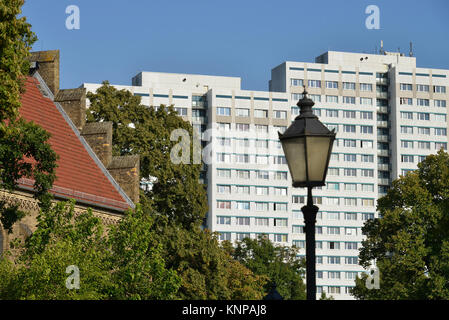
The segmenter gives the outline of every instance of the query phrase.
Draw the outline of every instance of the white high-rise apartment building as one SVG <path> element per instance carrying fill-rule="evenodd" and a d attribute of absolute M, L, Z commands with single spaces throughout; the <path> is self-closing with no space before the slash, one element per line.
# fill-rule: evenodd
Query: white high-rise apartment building
<path fill-rule="evenodd" d="M 310 98 L 315 101 L 314 111 L 323 123 L 338 132 L 328 171 L 326 187 L 314 188 L 314 203 L 319 206 L 316 231 L 317 296 L 323 291 L 336 299 L 350 299 L 349 290 L 353 286 L 356 275 L 365 271 L 358 263 L 358 252 L 363 238 L 361 228 L 366 220 L 376 217 L 376 200 L 385 194 L 392 180 L 415 168 L 425 156 L 447 148 L 447 114 L 449 70 L 416 68 L 416 58 L 404 56 L 398 53 L 366 54 L 329 51 L 316 58 L 315 63 L 299 62 L 285 62 L 273 69 L 268 91 L 249 91 L 240 89 L 240 78 L 168 73 L 141 72 L 132 79 L 132 86 L 115 86 L 119 89 L 126 89 L 142 97 L 142 103 L 149 106 L 174 105 L 178 113 L 202 132 L 203 146 L 208 146 L 211 156 L 202 177 L 207 186 L 209 207 L 207 228 L 220 233 L 220 240 L 238 240 L 248 237 L 264 236 L 276 243 L 284 245 L 295 245 L 301 248 L 300 254 L 305 255 L 305 233 L 301 208 L 306 202 L 306 190 L 293 188 L 283 152 L 276 132 L 285 130 L 299 113 L 296 105 L 306 84 Z M 95 91 L 100 84 L 83 84 L 90 91 Z"/>

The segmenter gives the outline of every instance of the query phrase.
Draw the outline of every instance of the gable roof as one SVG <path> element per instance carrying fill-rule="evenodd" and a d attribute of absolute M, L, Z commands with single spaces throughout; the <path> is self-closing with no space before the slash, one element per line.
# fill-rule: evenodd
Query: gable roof
<path fill-rule="evenodd" d="M 81 203 L 104 208 L 114 211 L 123 212 L 129 208 L 134 208 L 134 204 L 115 181 L 73 124 L 61 106 L 53 101 L 53 95 L 37 72 L 32 76 L 27 77 L 25 85 L 26 90 L 21 97 L 22 106 L 19 110 L 20 115 L 27 121 L 32 121 L 42 127 L 52 135 L 49 141 L 52 148 L 59 156 L 56 172 L 56 179 L 50 192 L 60 198 L 72 198 Z M 34 181 L 29 179 L 21 179 L 18 184 L 21 188 L 32 190 Z"/>

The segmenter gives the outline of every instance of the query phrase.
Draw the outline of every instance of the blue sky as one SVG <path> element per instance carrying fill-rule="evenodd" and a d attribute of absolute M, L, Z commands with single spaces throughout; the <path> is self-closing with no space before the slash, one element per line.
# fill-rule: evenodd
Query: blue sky
<path fill-rule="evenodd" d="M 267 90 L 272 68 L 287 60 L 313 62 L 315 57 L 328 50 L 361 52 L 372 53 L 382 40 L 386 51 L 397 51 L 399 47 L 402 52 L 408 54 L 410 41 L 412 41 L 418 66 L 449 69 L 449 0 L 420 1 L 340 0 L 301 1 L 205 0 L 176 1 L 168 0 L 27 0 L 22 10 L 39 39 L 32 50 L 44 50 L 61 49 L 61 88 L 76 88 L 84 82 L 100 82 L 107 79 L 114 84 L 131 84 L 131 77 L 141 71 L 147 71 L 237 76 L 242 78 L 242 88 L 250 90 Z M 365 26 L 365 8 L 369 5 L 377 5 L 380 10 L 380 30 L 368 30 Z M 68 5 L 77 5 L 80 10 L 80 30 L 67 30 L 65 22 L 68 16 L 65 12 Z"/>

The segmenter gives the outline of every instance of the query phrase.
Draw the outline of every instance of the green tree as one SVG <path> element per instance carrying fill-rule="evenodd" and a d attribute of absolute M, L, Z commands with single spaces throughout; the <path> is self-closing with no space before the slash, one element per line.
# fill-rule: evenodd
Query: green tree
<path fill-rule="evenodd" d="M 193 138 L 192 126 L 176 114 L 172 107 L 166 108 L 162 105 L 157 110 L 141 105 L 141 97 L 132 95 L 128 90 L 117 90 L 106 81 L 95 93 L 87 93 L 90 101 L 90 106 L 87 112 L 87 120 L 91 122 L 108 121 L 113 122 L 113 155 L 119 155 L 140 154 L 140 168 L 141 178 L 155 178 L 151 190 L 146 192 L 146 197 L 152 204 L 156 211 L 168 217 L 171 221 L 183 224 L 186 228 L 203 220 L 207 211 L 206 193 L 203 185 L 199 181 L 201 164 L 193 164 L 193 143 L 191 147 L 191 164 L 174 164 L 170 158 L 171 149 L 179 142 L 170 140 L 171 132 L 176 129 L 185 129 Z"/>
<path fill-rule="evenodd" d="M 0 258 L 0 299 L 37 299 L 41 300 L 96 299 L 169 299 L 174 297 L 180 285 L 180 280 L 175 271 L 166 268 L 161 253 L 161 246 L 154 242 L 154 236 L 151 232 L 152 220 L 148 214 L 144 214 L 139 206 L 134 210 L 128 211 L 125 217 L 107 233 L 99 218 L 94 216 L 90 209 L 83 213 L 75 214 L 74 201 L 57 203 L 39 214 L 37 230 L 26 240 L 25 244 L 17 244 L 16 248 L 22 250 L 17 257 L 8 256 Z M 78 267 L 80 272 L 80 289 L 67 290 L 66 283 L 67 276 L 66 268 L 71 265 Z"/>
<path fill-rule="evenodd" d="M 381 217 L 367 222 L 361 231 L 368 237 L 363 241 L 360 253 L 360 264 L 367 269 L 375 260 L 380 276 L 380 288 L 369 290 L 366 286 L 367 274 L 357 279 L 352 294 L 359 299 L 449 299 L 449 155 L 441 149 L 436 155 L 430 155 L 418 165 L 418 169 L 405 175 L 394 181 L 386 196 L 379 199 L 377 208 Z"/>
<path fill-rule="evenodd" d="M 4 120 L 9 119 L 16 119 L 20 105 L 20 95 L 23 90 L 23 85 L 24 77 L 28 74 L 30 65 L 27 59 L 30 53 L 31 46 L 37 39 L 35 35 L 31 30 L 31 25 L 27 22 L 25 17 L 17 18 L 21 13 L 21 9 L 25 0 L 2 0 L 0 3 L 0 106 L 0 133 L 5 130 L 5 125 Z"/>
<path fill-rule="evenodd" d="M 0 147 L 0 188 L 10 191 L 15 191 L 19 178 L 27 178 L 34 179 L 35 198 L 39 200 L 41 206 L 49 204 L 50 196 L 48 192 L 54 181 L 57 155 L 53 152 L 48 142 L 50 135 L 44 130 L 32 122 L 27 122 L 18 116 L 18 111 L 21 105 L 20 97 L 24 90 L 24 80 L 29 71 L 30 64 L 27 59 L 32 45 L 36 38 L 24 16 L 18 19 L 24 0 L 5 0 L 0 3 Z M 26 213 L 19 211 L 18 206 L 7 206 L 5 202 L 0 202 L 0 221 L 5 229 L 11 232 L 13 224 L 22 218 Z"/>
<path fill-rule="evenodd" d="M 264 238 L 254 239 L 245 238 L 243 241 L 239 242 L 234 250 L 231 250 L 235 259 L 240 262 L 255 274 L 266 276 L 268 280 L 265 285 L 265 293 L 268 293 L 274 281 L 277 285 L 277 290 L 285 300 L 304 300 L 306 297 L 305 285 L 303 281 L 304 271 L 304 260 L 297 257 L 298 249 L 294 247 L 276 246 L 269 240 Z"/>

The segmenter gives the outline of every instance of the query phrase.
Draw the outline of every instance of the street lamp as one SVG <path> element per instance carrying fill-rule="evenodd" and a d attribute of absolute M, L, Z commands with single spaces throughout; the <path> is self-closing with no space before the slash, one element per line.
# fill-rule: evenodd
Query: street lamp
<path fill-rule="evenodd" d="M 306 238 L 306 269 L 307 300 L 316 300 L 316 277 L 315 266 L 316 262 L 315 253 L 315 231 L 316 215 L 319 209 L 317 206 L 313 205 L 312 190 L 313 187 L 324 186 L 331 153 L 336 134 L 335 129 L 331 131 L 319 121 L 318 117 L 312 113 L 312 109 L 314 102 L 308 98 L 306 89 L 304 86 L 303 98 L 296 104 L 300 109 L 300 114 L 283 134 L 278 133 L 292 178 L 293 183 L 293 187 L 307 187 L 308 192 L 307 199 L 307 205 L 301 208 L 304 217 Z"/>

